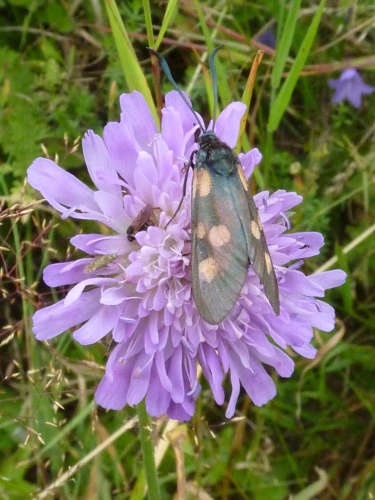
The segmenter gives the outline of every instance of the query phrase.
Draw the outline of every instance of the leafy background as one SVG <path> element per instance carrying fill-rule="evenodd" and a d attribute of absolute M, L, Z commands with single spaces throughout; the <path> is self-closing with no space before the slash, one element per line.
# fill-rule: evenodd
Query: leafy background
<path fill-rule="evenodd" d="M 375 4 L 368 0 L 264 2 L 183 0 L 152 2 L 133 0 L 117 4 L 129 41 L 151 89 L 154 85 L 147 46 L 160 31 L 160 47 L 180 85 L 188 89 L 195 106 L 208 119 L 212 110 L 212 93 L 206 76 L 195 76 L 201 54 L 223 42 L 225 46 L 218 55 L 220 104 L 241 99 L 257 48 L 255 37 L 272 25 L 280 43 L 278 52 L 267 49 L 257 75 L 243 148 L 256 145 L 265 157 L 254 178 L 254 189 L 287 189 L 305 196 L 295 213 L 293 230 L 321 230 L 327 242 L 320 256 L 306 262 L 306 273 L 337 266 L 348 273 L 347 284 L 326 296 L 337 312 L 336 330 L 329 334 L 316 331 L 314 343 L 319 350 L 314 362 L 296 357 L 296 373 L 289 380 L 276 380 L 278 396 L 263 408 L 254 407 L 244 393 L 239 400 L 236 418 L 227 421 L 204 383 L 194 419 L 183 426 L 159 418 L 153 425 L 162 498 L 231 499 L 370 499 L 375 497 L 375 395 L 374 298 L 375 294 L 374 181 L 375 94 L 364 96 L 362 108 L 358 110 L 345 103 L 332 106 L 327 78 L 337 78 L 344 67 L 357 66 L 366 82 L 374 85 Z M 78 232 L 95 231 L 92 221 L 64 221 L 25 184 L 26 170 L 36 156 L 47 155 L 88 183 L 79 138 L 89 128 L 100 134 L 106 122 L 119 119 L 118 95 L 131 89 L 132 70 L 123 71 L 123 54 L 118 55 L 108 17 L 113 1 L 1 0 L 0 5 L 0 236 L 1 265 L 0 402 L 0 497 L 6 499 L 136 499 L 145 498 L 145 481 L 134 408 L 109 413 L 93 405 L 93 393 L 103 373 L 109 347 L 106 343 L 82 348 L 67 332 L 48 344 L 36 342 L 30 329 L 33 311 L 62 297 L 66 291 L 50 291 L 40 279 L 47 263 L 66 260 L 73 255 L 68 239 Z M 294 87 L 289 77 L 302 61 Z M 176 495 L 178 487 L 186 489 L 183 498 Z M 316 20 L 316 34 L 308 31 Z"/>

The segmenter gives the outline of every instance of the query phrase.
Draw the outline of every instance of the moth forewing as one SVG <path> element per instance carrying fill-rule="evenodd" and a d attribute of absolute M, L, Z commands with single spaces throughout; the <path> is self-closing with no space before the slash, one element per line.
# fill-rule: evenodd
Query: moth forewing
<path fill-rule="evenodd" d="M 200 148 L 197 153 L 194 174 L 192 196 L 192 286 L 194 299 L 201 315 L 209 324 L 218 324 L 228 316 L 235 306 L 245 282 L 250 262 L 263 284 L 266 295 L 275 313 L 279 315 L 279 299 L 278 286 L 270 254 L 256 206 L 237 156 L 227 145 L 219 140 L 212 131 L 203 134 L 199 141 Z"/>
<path fill-rule="evenodd" d="M 195 303 L 202 317 L 210 324 L 218 324 L 230 314 L 236 303 L 245 281 L 249 264 L 246 238 L 243 230 L 241 218 L 237 216 L 238 204 L 236 194 L 241 188 L 244 207 L 247 211 L 246 198 L 239 179 L 234 170 L 223 165 L 212 165 L 208 157 L 210 153 L 206 142 L 198 152 L 194 173 L 192 196 L 192 287 Z M 232 153 L 229 147 L 225 146 Z"/>
<path fill-rule="evenodd" d="M 257 208 L 253 197 L 250 191 L 249 186 L 240 163 L 238 163 L 238 174 L 244 190 L 249 213 L 249 217 L 247 221 L 244 220 L 245 226 L 245 234 L 247 241 L 248 253 L 249 259 L 255 272 L 260 279 L 263 285 L 265 293 L 276 315 L 280 313 L 280 305 L 278 284 L 271 257 Z"/>
<path fill-rule="evenodd" d="M 259 219 L 258 211 L 251 193 L 247 192 L 247 199 L 250 215 L 250 229 L 249 234 L 251 243 L 249 246 L 249 257 L 255 272 L 260 279 L 264 287 L 265 294 L 269 301 L 276 315 L 280 314 L 280 304 L 278 284 L 270 253 L 268 247 L 261 223 Z"/>

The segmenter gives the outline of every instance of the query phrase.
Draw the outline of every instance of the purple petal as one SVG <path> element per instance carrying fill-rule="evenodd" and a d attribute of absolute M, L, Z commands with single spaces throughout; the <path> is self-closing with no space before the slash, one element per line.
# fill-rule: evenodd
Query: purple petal
<path fill-rule="evenodd" d="M 315 282 L 304 275 L 302 272 L 294 270 L 289 270 L 284 276 L 283 288 L 284 287 L 289 290 L 293 290 L 293 293 L 299 293 L 306 296 L 313 296 L 324 297 L 324 289 Z"/>
<path fill-rule="evenodd" d="M 185 395 L 184 386 L 184 378 L 183 371 L 184 369 L 182 353 L 182 348 L 180 344 L 175 350 L 169 362 L 169 367 L 168 371 L 169 379 L 172 383 L 172 386 L 170 391 L 172 398 L 175 403 L 182 403 L 184 399 Z"/>
<path fill-rule="evenodd" d="M 127 183 L 133 186 L 132 182 L 134 170 L 134 166 L 138 157 L 138 149 L 135 144 L 132 135 L 124 123 L 118 123 L 110 122 L 105 126 L 103 134 L 105 144 L 109 153 L 113 167 Z"/>
<path fill-rule="evenodd" d="M 355 91 L 348 93 L 348 91 L 346 96 L 345 96 L 352 105 L 356 108 L 360 108 L 362 104 L 362 98 L 361 93 L 356 90 Z"/>
<path fill-rule="evenodd" d="M 103 191 L 99 191 L 95 193 L 95 199 L 104 215 L 106 225 L 115 231 L 120 233 L 125 231 L 129 223 L 129 219 L 123 207 L 122 195 L 120 192 L 114 193 L 107 192 Z"/>
<path fill-rule="evenodd" d="M 61 212 L 65 213 L 67 208 L 76 208 L 86 213 L 99 211 L 99 208 L 95 201 L 93 191 L 71 174 L 65 171 L 50 160 L 38 157 L 28 169 L 28 183 L 35 189 L 39 190 L 43 196 L 54 208 Z M 83 218 L 80 214 L 72 214 L 72 217 Z"/>
<path fill-rule="evenodd" d="M 122 285 L 118 287 L 112 287 L 108 288 L 102 292 L 101 301 L 102 304 L 110 306 L 121 304 L 123 302 L 127 299 L 127 295 L 126 293 L 123 285 Z"/>
<path fill-rule="evenodd" d="M 61 263 L 52 264 L 46 267 L 43 272 L 43 279 L 46 284 L 51 287 L 55 287 L 67 285 L 74 284 L 78 282 L 83 279 L 86 279 L 88 275 L 84 272 L 84 268 L 93 260 L 88 258 L 86 259 L 81 259 L 77 261 Z"/>
<path fill-rule="evenodd" d="M 94 289 L 82 294 L 77 301 L 66 306 L 64 300 L 36 312 L 33 317 L 33 332 L 38 340 L 48 340 L 83 322 L 88 320 L 96 311 L 99 303 L 100 293 L 98 289 Z"/>
<path fill-rule="evenodd" d="M 131 375 L 129 388 L 128 392 L 127 399 L 128 404 L 134 405 L 139 404 L 141 400 L 145 397 L 149 385 L 152 363 L 153 365 L 153 356 L 142 352 L 137 358 L 134 364 L 133 369 Z"/>
<path fill-rule="evenodd" d="M 196 125 L 200 125 L 192 112 L 183 100 L 177 91 L 171 91 L 166 94 L 165 99 L 165 103 L 166 109 L 171 108 L 176 111 L 179 116 L 179 121 L 181 122 L 182 126 L 183 133 L 186 134 Z M 189 96 L 184 92 L 183 93 L 187 101 L 191 104 Z M 203 123 L 203 120 L 199 113 L 196 113 L 201 122 Z"/>
<path fill-rule="evenodd" d="M 209 348 L 209 347 L 202 343 L 199 350 L 199 361 L 206 379 L 210 384 L 210 386 L 217 404 L 222 405 L 224 401 L 224 391 L 222 386 L 223 374 L 219 359 L 214 349 Z"/>
<path fill-rule="evenodd" d="M 88 131 L 84 136 L 82 143 L 83 152 L 88 170 L 91 178 L 98 189 L 111 193 L 115 193 L 121 190 L 119 186 L 101 179 L 100 172 L 105 172 L 110 177 L 111 175 L 115 179 L 117 179 L 117 173 L 113 166 L 107 149 L 102 138 L 90 131 Z"/>
<path fill-rule="evenodd" d="M 276 396 L 276 388 L 272 379 L 261 364 L 254 359 L 253 367 L 251 370 L 246 368 L 241 365 L 237 366 L 238 371 L 242 385 L 255 405 L 262 406 L 272 399 Z"/>
<path fill-rule="evenodd" d="M 375 87 L 364 83 L 362 81 L 360 89 L 362 94 L 370 94 L 374 92 L 375 91 Z"/>
<path fill-rule="evenodd" d="M 73 335 L 74 339 L 82 345 L 92 344 L 98 341 L 112 330 L 118 322 L 121 315 L 122 307 L 104 306 L 97 308 L 97 312 L 91 316 L 91 317 L 82 327 L 75 331 Z"/>
<path fill-rule="evenodd" d="M 328 332 L 333 330 L 335 324 L 334 319 L 335 321 L 335 311 L 331 306 L 324 302 L 316 300 L 316 307 L 317 309 L 316 314 L 312 315 L 310 319 L 312 326 L 321 330 Z"/>
<path fill-rule="evenodd" d="M 150 152 L 150 143 L 157 132 L 157 129 L 152 115 L 142 94 L 138 91 L 134 91 L 130 94 L 123 94 L 120 96 L 121 114 L 121 120 L 132 134 L 133 140 L 138 146 L 141 149 L 147 152 Z"/>
<path fill-rule="evenodd" d="M 155 365 L 153 365 L 150 378 L 149 386 L 146 397 L 146 405 L 147 411 L 150 415 L 154 417 L 158 417 L 166 413 L 167 413 L 171 400 L 170 393 L 161 385 Z"/>
<path fill-rule="evenodd" d="M 162 132 L 163 138 L 176 157 L 181 155 L 181 146 L 185 134 L 184 133 L 179 113 L 173 109 L 164 108 L 162 111 Z"/>
<path fill-rule="evenodd" d="M 190 407 L 188 410 L 183 406 L 179 404 L 176 404 L 172 401 L 168 408 L 167 413 L 168 417 L 173 420 L 177 420 L 181 422 L 186 421 L 191 419 L 194 413 L 194 410 Z"/>
<path fill-rule="evenodd" d="M 262 160 L 262 156 L 258 149 L 256 148 L 252 148 L 248 153 L 239 155 L 240 162 L 243 168 L 246 178 L 247 178 L 251 177 L 254 169 L 261 161 Z"/>
<path fill-rule="evenodd" d="M 317 349 L 312 346 L 309 344 L 305 344 L 304 346 L 298 347 L 292 346 L 295 351 L 295 352 L 308 359 L 314 359 L 317 353 Z"/>
<path fill-rule="evenodd" d="M 317 284 L 323 289 L 329 289 L 338 287 L 345 283 L 347 275 L 344 271 L 340 270 L 332 270 L 309 276 L 309 280 Z"/>
<path fill-rule="evenodd" d="M 83 251 L 88 254 L 95 255 L 107 255 L 109 254 L 122 255 L 130 252 L 134 247 L 128 240 L 125 235 L 121 235 L 105 236 L 101 234 L 83 234 L 72 237 L 70 241 L 76 248 Z M 127 228 L 132 221 L 129 219 L 125 226 Z"/>
<path fill-rule="evenodd" d="M 100 406 L 108 409 L 119 410 L 123 408 L 127 402 L 127 396 L 129 383 L 132 367 L 129 363 L 123 363 L 119 362 L 124 350 L 123 344 L 118 344 L 112 352 L 107 363 L 106 371 L 105 375 L 101 381 L 95 395 L 95 399 Z"/>
<path fill-rule="evenodd" d="M 235 147 L 238 139 L 240 127 L 241 119 L 244 114 L 246 110 L 246 105 L 240 102 L 234 102 L 225 108 L 220 114 L 218 118 L 216 123 L 216 127 L 215 131 L 217 136 L 231 148 Z"/>
<path fill-rule="evenodd" d="M 82 281 L 75 286 L 70 290 L 66 296 L 64 301 L 66 306 L 68 306 L 79 298 L 83 292 L 86 286 L 98 286 L 109 285 L 113 283 L 117 283 L 117 280 L 114 278 L 103 278 L 99 277 L 97 278 L 90 278 Z"/>
<path fill-rule="evenodd" d="M 166 370 L 166 366 L 165 362 L 164 355 L 162 352 L 158 352 L 155 356 L 155 364 L 157 371 L 157 375 L 159 379 L 162 386 L 170 393 L 172 389 L 172 384 L 171 380 L 168 376 Z"/>
<path fill-rule="evenodd" d="M 158 184 L 158 177 L 153 158 L 149 154 L 142 152 L 139 156 L 137 162 L 137 167 L 134 173 L 134 183 L 135 187 L 141 198 L 147 202 L 152 202 L 153 186 Z"/>

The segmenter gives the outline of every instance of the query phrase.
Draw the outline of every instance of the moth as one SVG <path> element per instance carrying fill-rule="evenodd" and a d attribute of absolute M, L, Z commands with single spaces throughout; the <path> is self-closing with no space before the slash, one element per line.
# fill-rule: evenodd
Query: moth
<path fill-rule="evenodd" d="M 165 74 L 194 115 L 201 130 L 201 135 L 197 140 L 198 150 L 194 152 L 187 166 L 193 168 L 191 239 L 192 293 L 198 310 L 203 319 L 210 324 L 215 325 L 226 319 L 233 310 L 242 290 L 250 264 L 261 281 L 266 295 L 276 315 L 280 313 L 280 305 L 278 284 L 273 264 L 255 202 L 237 154 L 215 135 L 215 120 L 211 131 L 207 130 L 175 82 L 164 57 L 154 51 L 150 50 L 159 60 Z M 220 46 L 211 53 L 210 62 L 214 91 L 214 119 L 216 114 L 217 92 L 217 83 L 214 57 Z M 187 173 L 183 189 L 183 197 L 186 191 Z"/>
<path fill-rule="evenodd" d="M 132 243 L 135 239 L 135 235 L 140 231 L 147 230 L 148 227 L 157 225 L 156 217 L 153 208 L 150 204 L 146 204 L 145 206 L 139 213 L 129 226 L 126 231 L 128 240 Z"/>

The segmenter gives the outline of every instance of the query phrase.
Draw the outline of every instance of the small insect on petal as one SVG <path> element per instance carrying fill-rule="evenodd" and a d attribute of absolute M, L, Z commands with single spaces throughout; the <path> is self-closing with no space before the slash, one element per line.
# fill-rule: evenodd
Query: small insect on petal
<path fill-rule="evenodd" d="M 145 206 L 139 213 L 129 226 L 126 231 L 128 240 L 132 243 L 135 239 L 135 236 L 138 232 L 147 230 L 148 227 L 157 225 L 156 217 L 153 208 L 150 204 L 146 204 Z"/>
<path fill-rule="evenodd" d="M 117 256 L 116 254 L 108 254 L 93 259 L 90 263 L 86 265 L 83 269 L 84 273 L 90 273 L 96 271 L 97 269 L 104 268 L 115 260 Z"/>

